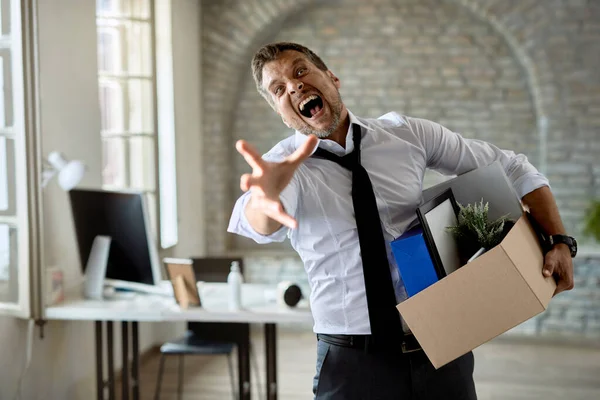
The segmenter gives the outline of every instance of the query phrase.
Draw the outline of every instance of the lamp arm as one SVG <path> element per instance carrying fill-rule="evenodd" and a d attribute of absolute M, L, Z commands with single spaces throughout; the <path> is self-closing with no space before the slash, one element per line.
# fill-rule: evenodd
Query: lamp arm
<path fill-rule="evenodd" d="M 44 160 L 44 164 L 42 168 L 42 188 L 45 188 L 51 180 L 57 173 L 58 171 L 51 166 L 50 164 L 45 161 Z"/>

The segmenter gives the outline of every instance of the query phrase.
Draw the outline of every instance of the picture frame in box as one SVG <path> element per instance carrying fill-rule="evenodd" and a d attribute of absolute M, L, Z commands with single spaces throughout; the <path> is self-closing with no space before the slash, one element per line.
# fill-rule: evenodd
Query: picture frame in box
<path fill-rule="evenodd" d="M 163 262 L 166 268 L 168 278 L 171 282 L 173 286 L 174 297 L 181 308 L 187 309 L 190 305 L 201 307 L 201 301 L 196 282 L 195 274 L 193 268 L 193 262 L 191 259 L 175 258 L 164 258 Z"/>
<path fill-rule="evenodd" d="M 446 228 L 457 224 L 459 211 L 459 207 L 453 193 L 452 189 L 448 188 L 430 200 L 425 202 L 417 208 L 416 212 L 430 256 L 439 279 L 442 279 L 462 266 L 458 245 L 454 237 Z"/>

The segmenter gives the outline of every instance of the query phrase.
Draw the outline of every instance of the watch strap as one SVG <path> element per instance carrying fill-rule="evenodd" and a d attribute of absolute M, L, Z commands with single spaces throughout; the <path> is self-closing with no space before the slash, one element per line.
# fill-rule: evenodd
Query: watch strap
<path fill-rule="evenodd" d="M 554 235 L 549 235 L 548 237 L 549 247 L 552 248 L 556 245 L 561 243 L 565 244 L 569 247 L 572 257 L 575 257 L 577 250 L 577 244 L 574 238 L 570 236 L 561 234 Z"/>

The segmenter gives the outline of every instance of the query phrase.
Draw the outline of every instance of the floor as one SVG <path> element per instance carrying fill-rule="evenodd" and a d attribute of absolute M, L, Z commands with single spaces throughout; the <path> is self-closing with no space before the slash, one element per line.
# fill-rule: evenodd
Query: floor
<path fill-rule="evenodd" d="M 585 347 L 518 342 L 497 339 L 475 350 L 476 366 L 475 379 L 479 400 L 530 400 L 545 399 L 591 400 L 600 399 L 600 347 Z M 311 382 L 314 373 L 315 351 L 315 339 L 311 332 L 278 332 L 278 360 L 279 400 L 312 399 Z M 219 400 L 232 398 L 226 357 L 193 356 L 185 359 L 184 400 Z M 141 399 L 153 399 L 159 359 L 158 355 L 148 358 L 141 367 L 140 376 L 142 382 Z M 166 361 L 161 394 L 161 399 L 166 400 L 176 399 L 178 359 L 171 358 Z M 253 335 L 253 345 L 257 353 L 261 381 L 265 380 L 262 336 L 259 332 Z M 253 382 L 253 399 L 264 399 L 264 385 Z M 258 396 L 257 388 L 261 390 L 262 396 Z"/>

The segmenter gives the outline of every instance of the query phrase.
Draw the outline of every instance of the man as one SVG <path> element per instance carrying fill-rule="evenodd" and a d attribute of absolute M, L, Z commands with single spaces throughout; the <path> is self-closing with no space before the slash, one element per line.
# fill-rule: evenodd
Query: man
<path fill-rule="evenodd" d="M 446 174 L 460 174 L 499 160 L 524 203 L 548 234 L 565 234 L 564 229 L 547 180 L 524 157 L 477 140 L 466 139 L 434 122 L 390 113 L 376 119 L 359 118 L 345 108 L 339 92 L 341 82 L 319 57 L 306 47 L 292 43 L 275 43 L 263 47 L 253 56 L 252 69 L 258 90 L 295 134 L 279 143 L 262 157 L 245 141 L 237 141 L 236 148 L 252 168 L 252 173 L 241 176 L 240 187 L 245 192 L 235 204 L 228 230 L 251 238 L 260 243 L 285 240 L 286 235 L 304 263 L 311 289 L 310 301 L 318 340 L 316 373 L 312 390 L 317 399 L 476 399 L 473 378 L 473 354 L 469 353 L 439 369 L 434 369 L 395 309 L 395 305 L 407 297 L 389 243 L 402 234 L 415 218 L 415 211 L 421 200 L 423 175 L 428 167 Z M 548 277 L 554 275 L 558 283 L 556 293 L 573 288 L 571 253 L 565 244 L 557 244 L 546 256 L 543 272 Z"/>

